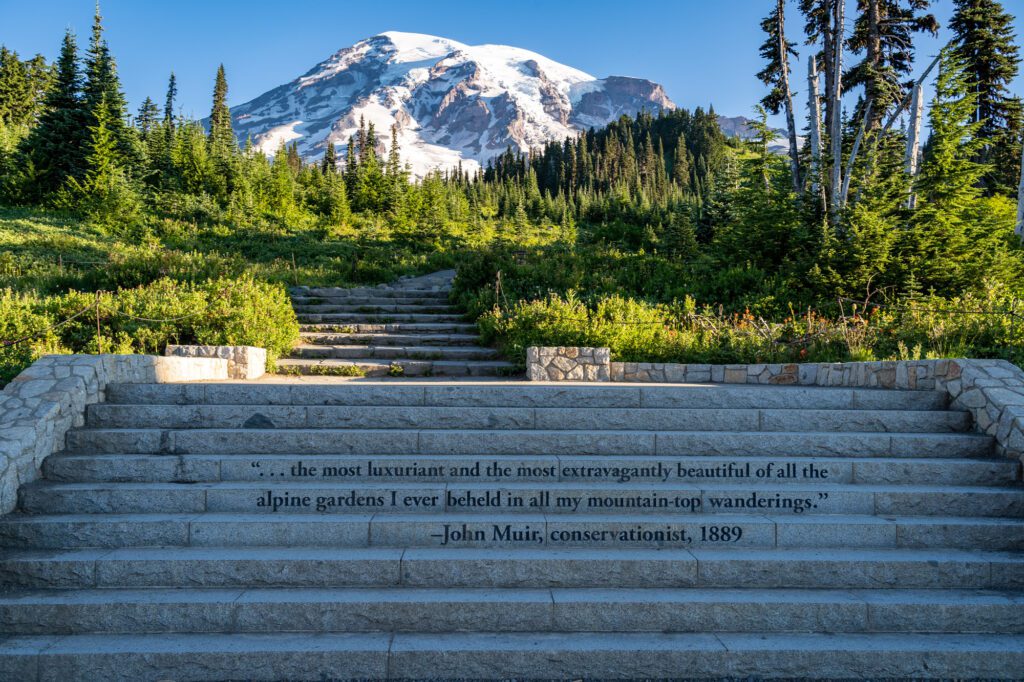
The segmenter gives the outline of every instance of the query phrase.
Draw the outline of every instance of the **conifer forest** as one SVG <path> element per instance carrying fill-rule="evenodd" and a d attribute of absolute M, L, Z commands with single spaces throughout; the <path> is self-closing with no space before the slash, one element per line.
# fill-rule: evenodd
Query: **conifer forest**
<path fill-rule="evenodd" d="M 249 343 L 284 355 L 299 334 L 286 286 L 377 284 L 404 275 L 458 267 L 454 296 L 474 315 L 486 340 L 520 361 L 529 345 L 609 346 L 615 359 L 639 361 L 764 362 L 875 360 L 973 356 L 1024 360 L 1024 237 L 1018 212 L 1024 118 L 1020 97 L 1010 90 L 1021 60 L 1008 9 L 997 0 L 957 0 L 949 25 L 939 26 L 928 0 L 769 0 L 765 4 L 760 51 L 764 98 L 751 104 L 749 136 L 723 134 L 715 108 L 651 110 L 524 152 L 509 148 L 476 172 L 453 167 L 417 177 L 406 163 L 396 130 L 379 130 L 365 121 L 348 141 L 310 162 L 292 142 L 267 155 L 236 134 L 228 104 L 230 72 L 216 70 L 208 118 L 198 121 L 180 116 L 176 75 L 165 75 L 137 110 L 128 106 L 99 10 L 89 36 L 64 35 L 56 61 L 0 49 L 0 342 L 31 336 L 30 341 L 0 346 L 0 384 L 45 352 L 159 352 L 166 343 Z M 916 39 L 936 32 L 949 41 L 938 55 L 917 53 Z M 107 317 L 73 316 L 101 299 Z M 786 121 L 782 130 L 768 125 L 769 115 Z"/>

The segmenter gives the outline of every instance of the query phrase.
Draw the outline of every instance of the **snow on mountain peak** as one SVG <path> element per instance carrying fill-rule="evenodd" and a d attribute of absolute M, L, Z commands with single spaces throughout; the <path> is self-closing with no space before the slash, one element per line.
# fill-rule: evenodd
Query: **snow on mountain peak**
<path fill-rule="evenodd" d="M 281 144 L 296 141 L 301 154 L 310 160 L 321 156 L 328 143 L 343 147 L 358 128 L 360 118 L 375 124 L 383 153 L 392 125 L 397 127 L 402 156 L 417 176 L 459 165 L 471 172 L 509 146 L 524 151 L 640 111 L 675 108 L 660 85 L 642 79 L 611 77 L 602 80 L 528 50 L 503 45 L 469 45 L 433 35 L 387 31 L 336 52 L 302 76 L 233 109 L 234 127 L 241 138 L 251 136 L 258 148 L 271 155 Z"/>

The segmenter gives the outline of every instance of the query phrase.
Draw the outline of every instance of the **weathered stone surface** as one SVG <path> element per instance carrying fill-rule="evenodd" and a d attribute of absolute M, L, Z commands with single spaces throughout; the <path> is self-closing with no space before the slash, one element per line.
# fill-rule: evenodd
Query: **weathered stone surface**
<path fill-rule="evenodd" d="M 198 358 L 217 358 L 226 360 L 228 365 L 228 377 L 232 379 L 251 380 L 259 378 L 265 373 L 267 361 L 267 354 L 265 349 L 251 346 L 220 346 L 198 345 L 168 345 L 165 350 L 165 355 L 169 357 Z"/>
<path fill-rule="evenodd" d="M 140 383 L 219 380 L 228 379 L 228 361 L 224 359 L 144 356 L 140 355 L 106 355 L 98 356 L 67 355 L 42 357 L 13 379 L 0 393 L 0 515 L 12 511 L 17 503 L 16 489 L 38 478 L 39 469 L 47 456 L 64 448 L 66 435 L 73 426 L 82 426 L 86 406 L 102 401 L 108 383 Z"/>

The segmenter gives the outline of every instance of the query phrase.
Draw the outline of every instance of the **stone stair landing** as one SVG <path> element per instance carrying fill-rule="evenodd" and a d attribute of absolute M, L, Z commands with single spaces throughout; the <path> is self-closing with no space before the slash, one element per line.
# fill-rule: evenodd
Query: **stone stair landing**
<path fill-rule="evenodd" d="M 296 287 L 291 290 L 292 301 L 301 325 L 301 340 L 288 357 L 278 361 L 278 367 L 285 372 L 319 375 L 365 376 L 431 376 L 452 377 L 507 376 L 516 368 L 504 361 L 494 349 L 480 345 L 476 325 L 465 319 L 464 314 L 447 300 L 455 271 L 444 271 L 416 278 L 404 278 L 393 284 L 349 289 Z"/>

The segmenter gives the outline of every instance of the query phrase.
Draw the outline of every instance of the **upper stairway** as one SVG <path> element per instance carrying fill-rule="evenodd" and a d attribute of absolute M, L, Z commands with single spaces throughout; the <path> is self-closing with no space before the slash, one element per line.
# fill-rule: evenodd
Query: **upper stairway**
<path fill-rule="evenodd" d="M 291 290 L 293 304 L 301 326 L 301 340 L 289 357 L 277 362 L 279 369 L 300 374 L 387 376 L 481 376 L 510 375 L 515 369 L 514 365 L 503 361 L 496 350 L 481 345 L 475 324 L 465 319 L 463 313 L 448 300 L 455 271 L 444 271 L 421 277 L 401 279 L 392 284 L 348 289 L 296 287 Z"/>
<path fill-rule="evenodd" d="M 77 680 L 414 678 L 861 677 L 1019 677 L 1024 667 L 1024 499 L 1020 462 L 994 457 L 992 438 L 972 433 L 969 414 L 948 410 L 939 392 L 754 386 L 550 385 L 507 382 L 114 384 L 67 439 L 67 451 L 46 459 L 43 479 L 21 489 L 20 511 L 0 520 L 0 669 L 3 679 Z"/>

